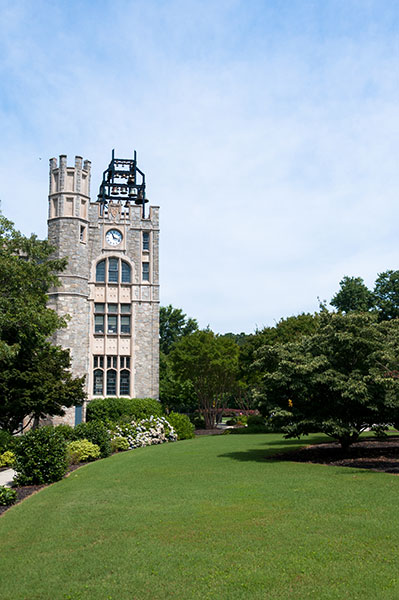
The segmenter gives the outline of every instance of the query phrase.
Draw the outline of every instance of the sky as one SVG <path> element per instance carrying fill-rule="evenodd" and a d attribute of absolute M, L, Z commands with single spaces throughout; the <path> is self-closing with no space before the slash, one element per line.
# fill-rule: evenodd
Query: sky
<path fill-rule="evenodd" d="M 297 313 L 318 311 L 319 299 L 330 301 L 344 275 L 362 277 L 371 288 L 379 272 L 399 268 L 399 3 L 395 0 L 19 0 L 0 0 L 0 210 L 25 234 L 47 235 L 48 159 L 66 153 L 71 166 L 76 154 L 92 161 L 92 199 L 97 195 L 103 169 L 107 168 L 113 147 L 117 157 L 130 158 L 137 149 L 139 167 L 145 172 L 150 203 L 161 207 L 161 305 L 171 304 L 217 332 L 251 332 Z"/>

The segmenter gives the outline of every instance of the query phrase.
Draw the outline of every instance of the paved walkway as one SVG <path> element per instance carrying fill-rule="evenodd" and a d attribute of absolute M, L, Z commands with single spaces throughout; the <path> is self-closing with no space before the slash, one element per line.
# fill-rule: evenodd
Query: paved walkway
<path fill-rule="evenodd" d="M 14 477 L 17 473 L 12 469 L 5 469 L 7 470 L 0 471 L 0 486 L 5 486 L 10 487 Z"/>

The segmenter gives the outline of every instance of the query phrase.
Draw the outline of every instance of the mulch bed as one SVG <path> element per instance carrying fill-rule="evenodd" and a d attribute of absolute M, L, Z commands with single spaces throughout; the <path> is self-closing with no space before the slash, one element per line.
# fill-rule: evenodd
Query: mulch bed
<path fill-rule="evenodd" d="M 47 484 L 42 484 L 40 485 L 22 486 L 18 486 L 11 488 L 17 491 L 17 499 L 15 503 L 10 506 L 4 506 L 0 505 L 0 516 L 10 508 L 36 492 L 47 486 Z M 74 465 L 70 465 L 66 474 L 64 477 L 66 477 L 73 471 L 89 463 L 85 462 Z"/>
<path fill-rule="evenodd" d="M 310 446 L 296 450 L 278 454 L 268 457 L 268 460 L 277 460 L 321 464 L 366 469 L 374 471 L 395 474 L 399 474 L 399 436 L 391 436 L 384 440 L 373 438 L 367 438 L 361 441 L 354 443 L 348 450 L 344 451 L 338 443 L 326 443 Z"/>
<path fill-rule="evenodd" d="M 195 430 L 195 434 L 196 436 L 205 435 L 218 435 L 223 434 L 225 430 L 223 429 L 216 428 L 214 429 L 201 429 Z"/>

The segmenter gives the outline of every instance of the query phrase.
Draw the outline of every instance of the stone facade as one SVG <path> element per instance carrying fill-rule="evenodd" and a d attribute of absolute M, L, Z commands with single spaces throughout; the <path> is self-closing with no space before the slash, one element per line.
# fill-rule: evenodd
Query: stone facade
<path fill-rule="evenodd" d="M 67 156 L 61 155 L 58 161 L 54 158 L 50 160 L 48 240 L 56 249 L 56 257 L 68 257 L 67 269 L 59 275 L 60 286 L 50 291 L 48 305 L 62 315 L 69 315 L 68 326 L 55 334 L 53 342 L 71 350 L 73 375 L 86 377 L 88 401 L 95 397 L 123 396 L 158 398 L 159 338 L 159 207 L 151 206 L 147 215 L 143 217 L 142 206 L 131 203 L 110 202 L 104 209 L 99 201 L 90 201 L 90 162 L 77 156 L 73 167 L 67 166 Z M 65 422 L 73 425 L 84 418 L 85 406 L 82 410 L 78 408 L 68 409 L 65 418 L 55 418 L 54 422 Z"/>

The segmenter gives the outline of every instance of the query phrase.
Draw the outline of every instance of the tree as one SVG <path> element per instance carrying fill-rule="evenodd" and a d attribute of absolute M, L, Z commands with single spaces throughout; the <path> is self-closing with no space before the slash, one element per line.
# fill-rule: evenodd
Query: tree
<path fill-rule="evenodd" d="M 379 313 L 380 320 L 387 320 L 399 318 L 399 271 L 389 270 L 379 274 L 375 283 L 374 292 L 375 304 Z"/>
<path fill-rule="evenodd" d="M 320 315 L 320 326 L 316 332 L 296 342 L 264 347 L 259 351 L 257 366 L 262 372 L 261 397 L 263 413 L 283 414 L 287 437 L 295 437 L 315 431 L 322 431 L 336 439 L 345 447 L 356 441 L 363 430 L 377 423 L 394 423 L 399 421 L 399 381 L 397 377 L 399 350 L 399 320 L 378 322 L 378 315 L 371 313 L 334 314 L 323 311 Z"/>
<path fill-rule="evenodd" d="M 351 277 L 345 276 L 340 282 L 340 289 L 331 300 L 330 304 L 340 311 L 347 313 L 353 311 L 369 311 L 374 306 L 375 302 L 373 294 L 364 283 L 363 279 L 359 277 Z"/>
<path fill-rule="evenodd" d="M 207 428 L 212 429 L 215 425 L 216 415 L 223 406 L 227 397 L 236 387 L 238 368 L 238 345 L 228 337 L 215 335 L 211 330 L 196 331 L 189 335 L 182 338 L 175 345 L 170 354 L 170 360 L 175 378 L 181 382 L 191 382 L 198 401 L 199 410 L 203 414 Z"/>
<path fill-rule="evenodd" d="M 198 324 L 195 319 L 187 317 L 182 310 L 172 307 L 172 304 L 165 307 L 160 306 L 160 350 L 165 354 L 169 354 L 173 344 L 183 337 L 190 334 L 198 329 Z"/>
<path fill-rule="evenodd" d="M 45 241 L 40 241 L 33 235 L 27 238 L 14 229 L 12 223 L 0 215 L 0 427 L 12 431 L 16 430 L 27 416 L 38 419 L 47 415 L 64 415 L 63 408 L 82 403 L 85 397 L 83 388 L 84 382 L 83 378 L 73 378 L 68 370 L 70 365 L 69 352 L 50 344 L 49 337 L 60 327 L 66 326 L 66 322 L 46 306 L 48 288 L 57 283 L 56 273 L 65 268 L 65 260 L 51 260 L 52 247 Z"/>

